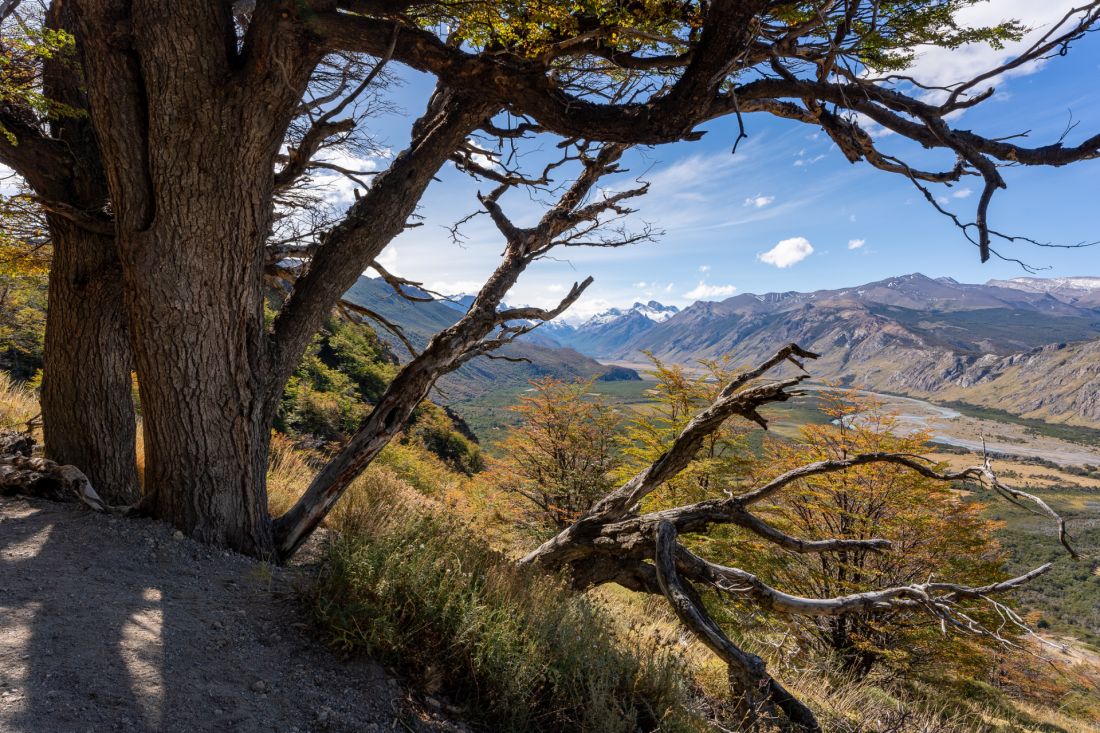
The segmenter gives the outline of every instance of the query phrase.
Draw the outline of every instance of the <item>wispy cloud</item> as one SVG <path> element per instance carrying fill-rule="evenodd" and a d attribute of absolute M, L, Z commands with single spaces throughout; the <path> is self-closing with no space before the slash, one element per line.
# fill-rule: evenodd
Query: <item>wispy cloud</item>
<path fill-rule="evenodd" d="M 995 48 L 986 43 L 978 42 L 952 48 L 933 46 L 926 47 L 917 57 L 914 64 L 905 72 L 928 86 L 947 86 L 972 78 L 976 73 L 994 68 L 1022 52 L 1062 19 L 1068 11 L 1080 4 L 1073 0 L 1046 0 L 1042 3 L 1031 0 L 993 0 L 961 8 L 955 17 L 961 27 L 988 27 L 1012 19 L 1021 21 L 1029 30 L 1020 41 L 1005 43 Z M 1001 79 L 1033 74 L 1045 63 L 1045 59 L 1010 70 Z M 934 92 L 931 97 L 943 96 L 944 92 Z"/>
<path fill-rule="evenodd" d="M 737 289 L 735 285 L 715 285 L 700 281 L 696 287 L 689 291 L 683 294 L 683 297 L 690 300 L 698 300 L 729 297 L 735 293 Z"/>
<path fill-rule="evenodd" d="M 773 265 L 778 268 L 787 268 L 803 260 L 813 253 L 814 249 L 810 242 L 805 237 L 794 237 L 780 241 L 771 249 L 758 255 L 758 259 L 765 263 Z"/>
<path fill-rule="evenodd" d="M 852 239 L 848 241 L 847 249 L 852 250 L 862 248 L 866 243 L 866 239 Z"/>

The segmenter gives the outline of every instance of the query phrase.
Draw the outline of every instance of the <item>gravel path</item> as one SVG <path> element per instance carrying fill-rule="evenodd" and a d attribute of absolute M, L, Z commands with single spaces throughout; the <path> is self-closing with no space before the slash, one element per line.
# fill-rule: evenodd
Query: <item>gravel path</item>
<path fill-rule="evenodd" d="M 74 505 L 0 497 L 0 732 L 53 733 L 97 731 L 350 731 L 465 731 L 418 706 L 392 677 L 370 660 L 341 661 L 309 636 L 309 628 L 289 597 L 296 571 L 279 569 L 194 543 L 161 523 L 95 514 Z"/>

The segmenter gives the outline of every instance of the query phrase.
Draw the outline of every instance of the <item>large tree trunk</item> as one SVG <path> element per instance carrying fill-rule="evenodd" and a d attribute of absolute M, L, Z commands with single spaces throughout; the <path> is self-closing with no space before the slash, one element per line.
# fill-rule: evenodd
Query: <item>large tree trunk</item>
<path fill-rule="evenodd" d="M 262 211 L 257 211 L 256 181 L 199 169 L 175 184 L 180 190 L 166 193 L 166 205 L 159 207 L 156 221 L 148 231 L 126 235 L 124 243 L 128 308 L 142 404 L 146 459 L 144 508 L 199 540 L 260 557 L 272 555 L 271 525 L 266 504 L 265 478 L 269 435 L 262 404 L 265 343 L 262 282 Z"/>
<path fill-rule="evenodd" d="M 293 3 L 261 4 L 248 22 L 247 39 L 238 47 L 230 4 L 185 0 L 171 4 L 117 0 L 88 0 L 77 4 L 77 38 L 87 82 L 90 110 L 103 158 L 116 221 L 118 251 L 123 268 L 129 329 L 142 402 L 145 454 L 145 510 L 198 540 L 260 557 L 273 556 L 271 523 L 267 508 L 265 478 L 269 436 L 263 390 L 269 359 L 263 312 L 264 245 L 272 218 L 273 169 L 281 142 L 317 58 L 310 44 L 294 39 L 284 25 L 295 22 Z"/>
<path fill-rule="evenodd" d="M 131 382 L 131 359 L 122 299 L 121 271 L 115 252 L 113 238 L 88 231 L 60 217 L 51 217 L 50 228 L 54 251 L 50 273 L 43 376 L 42 405 L 46 456 L 56 462 L 79 467 L 108 504 L 128 504 L 136 502 L 140 495 L 136 472 L 135 447 L 135 418 Z"/>
<path fill-rule="evenodd" d="M 107 184 L 91 122 L 84 114 L 62 114 L 50 121 L 51 132 L 70 155 L 66 166 L 39 167 L 28 179 L 39 195 L 68 207 L 84 220 L 82 224 L 53 212 L 47 216 L 53 252 L 50 274 L 44 354 L 42 405 L 46 456 L 59 463 L 78 466 L 108 504 L 131 504 L 141 496 L 136 474 L 135 423 L 131 376 L 132 366 L 122 294 L 122 272 L 109 222 L 104 213 L 108 199 Z M 51 100 L 80 111 L 88 108 L 82 80 L 65 58 L 55 58 L 46 64 L 44 83 Z M 75 26 L 72 3 L 53 2 L 48 10 L 47 26 L 72 33 Z"/>

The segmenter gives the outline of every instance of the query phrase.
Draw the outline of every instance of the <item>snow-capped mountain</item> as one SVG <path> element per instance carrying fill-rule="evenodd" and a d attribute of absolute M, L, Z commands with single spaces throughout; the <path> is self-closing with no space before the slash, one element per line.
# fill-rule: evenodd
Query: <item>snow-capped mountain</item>
<path fill-rule="evenodd" d="M 557 344 L 573 348 L 584 354 L 605 353 L 620 346 L 637 337 L 678 313 L 680 309 L 652 300 L 646 303 L 637 302 L 629 308 L 611 308 L 592 317 L 576 327 L 563 321 L 554 321 L 543 325 L 537 330 L 543 338 L 553 339 Z"/>
<path fill-rule="evenodd" d="M 1050 295 L 1070 303 L 1100 306 L 1100 277 L 1086 276 L 1070 277 L 1041 278 L 1031 277 L 1020 277 L 1007 280 L 989 280 L 987 286 L 1007 288 L 1032 293 L 1038 293 Z"/>
<path fill-rule="evenodd" d="M 590 327 L 595 327 L 607 325 L 625 317 L 635 314 L 657 323 L 663 322 L 680 311 L 676 306 L 666 306 L 654 300 L 651 300 L 647 303 L 636 302 L 629 309 L 611 308 L 594 316 L 582 324 L 578 330 Z"/>

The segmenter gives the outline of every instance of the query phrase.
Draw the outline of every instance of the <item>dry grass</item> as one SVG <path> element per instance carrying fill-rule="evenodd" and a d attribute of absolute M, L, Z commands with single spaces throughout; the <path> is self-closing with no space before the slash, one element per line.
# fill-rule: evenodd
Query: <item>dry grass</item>
<path fill-rule="evenodd" d="M 600 605 L 566 590 L 558 579 L 525 573 L 455 520 L 441 517 L 439 504 L 414 493 L 393 467 L 372 467 L 341 502 L 328 524 L 337 531 L 326 549 L 321 577 L 310 598 L 326 638 L 344 650 L 363 649 L 416 677 L 430 694 L 440 692 L 465 707 L 464 714 L 497 731 L 556 731 L 629 732 L 657 727 L 665 731 L 701 731 L 675 650 L 661 640 L 623 644 Z"/>
<path fill-rule="evenodd" d="M 302 494 L 308 486 L 315 472 L 309 465 L 301 451 L 297 450 L 290 439 L 280 434 L 273 435 L 269 453 L 267 479 L 268 504 L 271 515 L 278 517 L 287 511 Z"/>
<path fill-rule="evenodd" d="M 0 371 L 0 429 L 27 431 L 29 423 L 40 415 L 40 408 L 37 396 L 35 392 L 22 383 L 14 381 L 8 373 Z"/>

